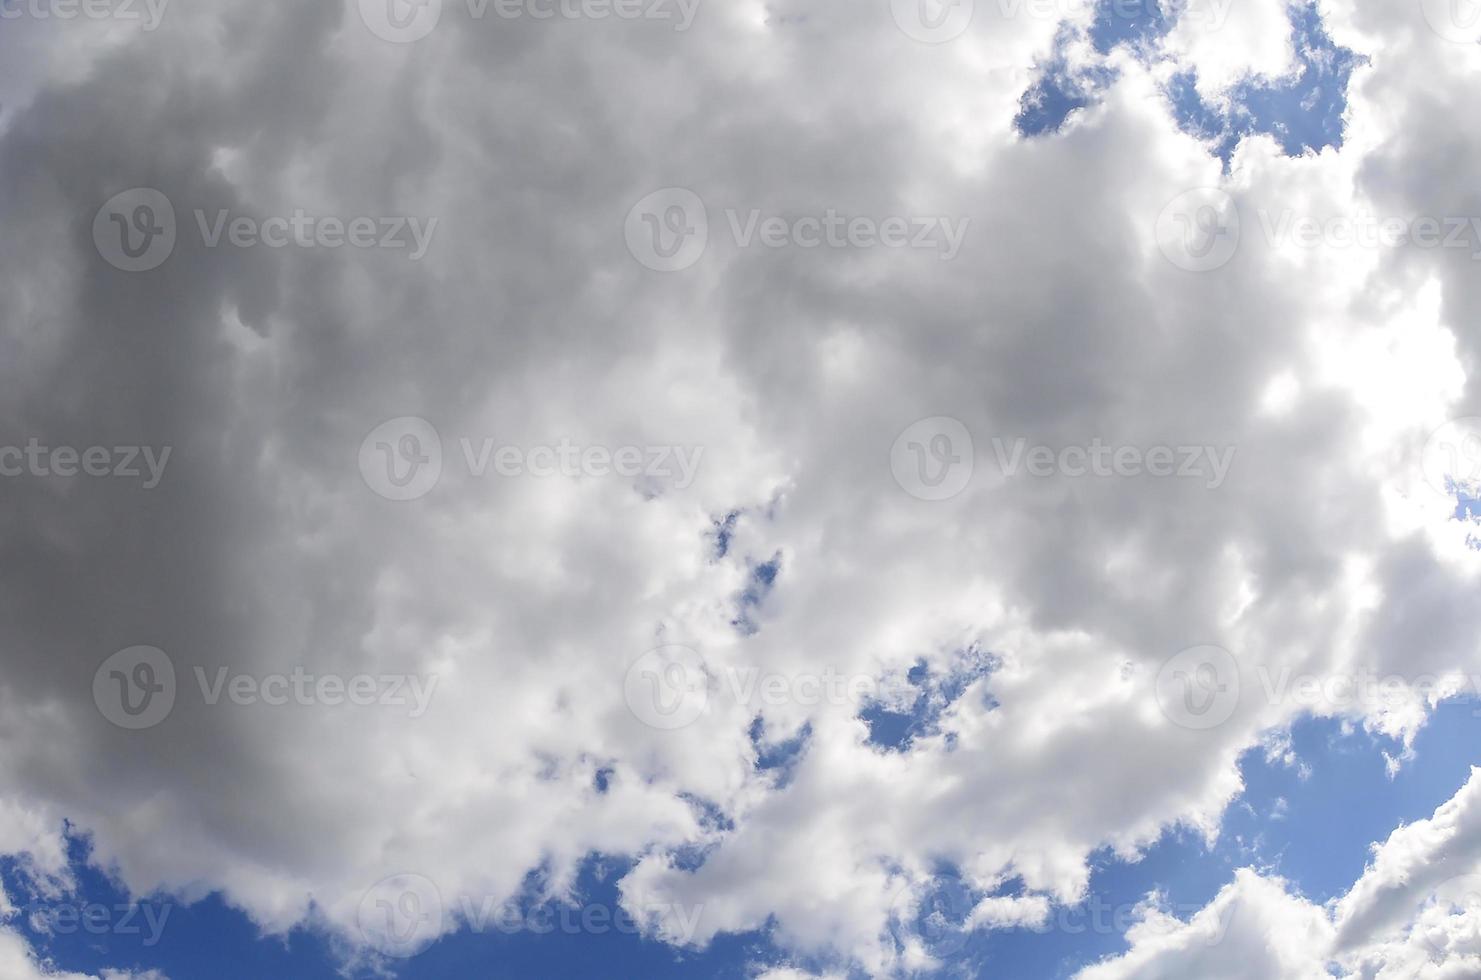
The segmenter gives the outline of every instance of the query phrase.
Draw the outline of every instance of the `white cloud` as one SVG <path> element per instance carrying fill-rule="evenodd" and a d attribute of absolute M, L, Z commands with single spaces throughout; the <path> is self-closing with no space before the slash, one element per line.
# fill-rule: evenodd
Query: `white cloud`
<path fill-rule="evenodd" d="M 1330 943 L 1331 925 L 1319 908 L 1287 892 L 1284 881 L 1267 879 L 1248 869 L 1239 871 L 1233 882 L 1225 887 L 1210 904 L 1185 923 L 1172 916 L 1153 910 L 1126 933 L 1132 949 L 1124 956 L 1081 970 L 1076 980 L 1129 980 L 1176 976 L 1196 976 L 1219 980 L 1260 980 L 1277 977 L 1305 980 L 1329 977 L 1319 953 Z"/>
<path fill-rule="evenodd" d="M 1228 90 L 1241 81 L 1253 77 L 1273 79 L 1291 75 L 1299 66 L 1292 42 L 1291 5 L 1285 0 L 1189 0 L 1165 41 L 1165 48 L 1178 67 L 1197 66 L 1196 83 L 1200 96 L 1206 101 L 1227 105 Z"/>
<path fill-rule="evenodd" d="M 1481 800 L 1481 770 L 1473 769 L 1470 780 L 1429 818 L 1396 829 L 1385 842 L 1374 845 L 1374 860 L 1347 893 L 1323 908 L 1292 892 L 1288 883 L 1243 868 L 1209 905 L 1185 921 L 1153 910 L 1127 932 L 1131 950 L 1081 971 L 1076 980 L 1128 980 L 1139 977 L 1194 976 L 1217 978 L 1328 977 L 1330 964 L 1339 966 L 1339 975 L 1375 980 L 1456 978 L 1475 975 L 1481 964 Z"/>
<path fill-rule="evenodd" d="M 1481 413 L 1469 373 L 1481 296 L 1471 260 L 1445 251 L 1302 248 L 1262 239 L 1257 212 L 1450 211 L 1473 206 L 1479 125 L 1452 110 L 1476 64 L 1409 29 L 1340 8 L 1343 36 L 1395 38 L 1388 55 L 1357 75 L 1344 150 L 1287 159 L 1264 137 L 1243 144 L 1226 180 L 1205 146 L 1178 130 L 1150 72 L 1119 53 L 1120 79 L 1061 136 L 1023 141 L 1010 123 L 1055 24 L 983 19 L 952 44 L 925 46 L 851 2 L 705 6 L 687 33 L 662 24 L 473 22 L 454 9 L 424 42 L 390 45 L 364 31 L 355 9 L 218 2 L 173 6 L 156 34 L 104 45 L 57 33 L 59 69 L 26 75 L 0 138 L 0 277 L 0 445 L 43 439 L 175 447 L 160 488 L 33 480 L 7 485 L 0 774 L 10 811 L 73 819 L 131 891 L 219 892 L 273 933 L 311 919 L 356 945 L 362 897 L 389 874 L 423 875 L 450 909 L 460 896 L 508 897 L 538 867 L 561 894 L 592 850 L 639 860 L 622 885 L 628 899 L 703 908 L 694 942 L 774 921 L 783 945 L 885 973 L 911 960 L 894 905 L 952 863 L 974 896 L 1019 876 L 1029 905 L 982 908 L 984 927 L 1083 895 L 1089 854 L 1107 844 L 1129 855 L 1178 822 L 1212 835 L 1240 784 L 1237 757 L 1304 709 L 1264 695 L 1260 676 L 1476 671 L 1478 558 L 1417 465 L 1427 435 L 1450 417 Z M 850 703 L 747 704 L 720 688 L 695 724 L 674 733 L 644 726 L 623 702 L 627 666 L 664 642 L 693 646 L 713 669 L 899 678 L 919 661 L 946 673 L 972 648 L 1001 658 L 902 753 L 878 749 Z M 420 215 L 442 219 L 425 260 L 375 250 L 206 249 L 194 232 L 195 208 L 261 215 Z M 476 479 L 460 464 L 462 436 L 517 445 L 704 446 L 696 482 L 684 488 L 610 478 Z M 1227 481 L 993 478 L 993 436 L 1054 445 L 1212 445 L 1237 449 Z M 793 215 L 970 217 L 962 252 L 743 248 L 728 238 L 726 209 Z M 338 706 L 204 704 L 194 678 L 222 667 L 252 673 L 408 673 L 439 678 L 426 715 Z M 87 232 L 102 201 L 142 184 L 168 194 L 182 222 L 174 255 L 154 273 L 122 274 L 99 261 Z M 707 203 L 712 239 L 693 269 L 652 274 L 626 252 L 623 220 L 634 201 L 664 186 L 688 186 Z M 374 426 L 407 414 L 432 420 L 446 448 L 443 481 L 423 499 L 391 504 L 364 486 L 355 454 Z M 1153 233 L 1166 203 L 1195 186 L 1225 186 L 1246 216 L 1238 251 L 1223 269 L 1192 274 L 1166 260 Z M 115 651 L 145 643 L 170 654 L 182 690 L 160 727 L 121 733 L 92 704 L 93 670 Z M 1178 650 L 1211 642 L 1236 655 L 1242 694 L 1227 723 L 1201 732 L 1169 723 L 1155 698 L 1157 669 Z M 919 418 L 959 418 L 977 439 L 978 474 L 949 502 L 912 498 L 891 476 L 890 445 Z M 1276 63 L 1263 19 L 1177 55 L 1216 77 Z M 1408 689 L 1379 704 L 1319 709 L 1410 739 L 1432 705 Z M 789 782 L 757 769 L 749 728 L 759 711 L 770 737 L 811 732 Z M 731 626 L 752 565 L 780 555 L 781 573 L 745 638 Z M 56 869 L 57 852 L 0 829 L 0 843 Z M 713 561 L 712 522 L 741 509 L 728 555 Z M 1226 902 L 1268 902 L 1265 886 L 1241 879 Z M 672 859 L 694 845 L 711 848 L 697 871 Z"/>
<path fill-rule="evenodd" d="M 1397 935 L 1430 939 L 1430 945 L 1443 950 L 1481 953 L 1475 931 L 1481 920 L 1475 908 L 1481 891 L 1481 801 L 1481 770 L 1473 768 L 1468 783 L 1428 819 L 1395 829 L 1386 842 L 1375 846 L 1373 862 L 1336 908 L 1339 948 L 1346 950 L 1362 949 L 1375 940 L 1391 940 Z M 1421 923 L 1415 924 L 1415 909 L 1433 898 Z M 1451 918 L 1445 904 L 1467 912 Z M 1462 926 L 1462 932 L 1453 932 L 1451 926 Z"/>

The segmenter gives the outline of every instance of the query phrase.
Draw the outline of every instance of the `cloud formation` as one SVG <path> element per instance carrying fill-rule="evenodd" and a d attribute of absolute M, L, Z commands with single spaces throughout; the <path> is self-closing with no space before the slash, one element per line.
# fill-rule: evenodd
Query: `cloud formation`
<path fill-rule="evenodd" d="M 947 868 L 982 929 L 1021 923 L 1085 895 L 1089 854 L 1107 845 L 1129 858 L 1176 824 L 1213 836 L 1240 787 L 1238 756 L 1309 711 L 1410 740 L 1437 701 L 1478 671 L 1477 557 L 1443 479 L 1466 479 L 1468 440 L 1431 440 L 1447 421 L 1481 415 L 1474 375 L 1481 296 L 1472 249 L 1342 242 L 1333 219 L 1481 216 L 1479 122 L 1454 110 L 1481 57 L 1412 10 L 1321 0 L 1333 38 L 1372 59 L 1353 75 L 1342 147 L 1290 158 L 1265 134 L 1244 139 L 1228 165 L 1180 125 L 1164 87 L 1171 66 L 1212 85 L 1289 68 L 1280 4 L 1247 4 L 1215 43 L 1171 35 L 1156 59 L 1074 45 L 1075 66 L 1115 72 L 1099 99 L 1055 133 L 1025 140 L 1012 121 L 1061 23 L 981 3 L 965 26 L 902 22 L 898 4 L 708 3 L 684 16 L 531 18 L 449 1 L 419 39 L 388 39 L 373 4 L 278 6 L 219 0 L 168 6 L 157 25 L 25 19 L 1 36 L 0 445 L 74 449 L 4 480 L 0 786 L 29 831 L 0 834 L 0 849 L 56 867 L 53 836 L 68 819 L 129 891 L 194 899 L 217 891 L 271 934 L 308 922 L 338 937 L 348 958 L 408 953 L 459 926 L 460 899 L 568 892 L 593 852 L 634 861 L 620 888 L 630 909 L 702 909 L 692 931 L 665 914 L 644 915 L 648 932 L 678 944 L 773 925 L 782 948 L 880 974 L 931 965 L 945 950 L 913 924 Z M 1404 830 L 1385 846 L 1333 925 L 1279 883 L 1245 872 L 1187 926 L 1148 913 L 1126 959 L 1087 976 L 1148 976 L 1239 907 L 1225 943 L 1277 936 L 1238 967 L 1304 976 L 1314 936 L 1337 929 L 1336 955 L 1362 958 L 1353 936 L 1410 914 L 1385 865 L 1437 868 L 1449 850 Z M 413 875 L 436 927 L 390 945 L 364 910 Z M 931 717 L 904 746 L 878 745 L 861 711 L 924 693 Z M 156 482 L 86 471 L 91 447 L 171 453 Z M 1185 445 L 1230 461 L 1217 486 L 1157 469 Z M 1047 470 L 1004 471 L 993 441 L 1053 449 Z M 1100 444 L 1109 470 L 1085 473 L 1061 450 Z M 908 245 L 927 220 L 956 236 L 952 250 Z M 1369 699 L 1329 694 L 1366 675 L 1395 679 Z M 676 187 L 701 203 L 638 209 L 650 195 Z M 396 680 L 429 694 L 417 712 L 391 695 Z M 131 728 L 155 690 L 163 718 Z M 519 475 L 504 476 L 497 447 L 519 451 Z M 650 650 L 682 648 L 644 675 Z M 665 720 L 703 692 L 685 725 Z M 760 764 L 788 745 L 784 770 Z"/>

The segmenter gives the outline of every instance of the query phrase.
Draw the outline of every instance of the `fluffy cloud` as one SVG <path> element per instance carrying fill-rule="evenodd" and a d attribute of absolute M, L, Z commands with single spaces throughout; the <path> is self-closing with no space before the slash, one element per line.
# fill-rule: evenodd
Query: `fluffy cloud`
<path fill-rule="evenodd" d="M 1076 980 L 1128 980 L 1175 976 L 1197 976 L 1220 980 L 1253 980 L 1276 977 L 1304 980 L 1330 977 L 1316 952 L 1330 944 L 1331 926 L 1319 908 L 1287 893 L 1283 882 L 1265 878 L 1249 870 L 1241 870 L 1210 904 L 1185 923 L 1169 915 L 1153 912 L 1130 929 L 1126 935 L 1133 948 L 1123 957 L 1082 970 Z"/>
<path fill-rule="evenodd" d="M 1252 76 L 1267 79 L 1284 77 L 1297 70 L 1296 52 L 1293 46 L 1290 19 L 1291 6 L 1283 0 L 1188 0 L 1184 5 L 1172 4 L 1169 9 L 1180 11 L 1166 40 L 1166 49 L 1174 64 L 1182 68 L 1195 67 L 1197 91 L 1207 100 L 1224 102 L 1230 87 Z"/>
<path fill-rule="evenodd" d="M 782 944 L 880 973 L 930 962 L 933 952 L 899 927 L 949 864 L 986 928 L 1082 897 L 1089 853 L 1108 844 L 1129 855 L 1177 822 L 1212 834 L 1239 787 L 1238 755 L 1305 710 L 1345 716 L 1406 739 L 1423 723 L 1433 690 L 1405 682 L 1376 698 L 1301 702 L 1280 678 L 1459 677 L 1477 669 L 1476 555 L 1420 465 L 1426 437 L 1449 418 L 1475 414 L 1475 266 L 1455 250 L 1308 247 L 1264 231 L 1282 215 L 1481 214 L 1473 169 L 1480 125 L 1452 111 L 1478 56 L 1394 15 L 1324 3 L 1344 44 L 1383 56 L 1355 76 L 1344 148 L 1291 159 L 1262 136 L 1242 143 L 1226 176 L 1207 146 L 1179 130 L 1153 70 L 1121 51 L 1105 98 L 1048 139 L 1021 140 L 1010 123 L 1057 24 L 985 10 L 950 44 L 921 45 L 880 9 L 839 2 L 705 5 L 686 32 L 667 22 L 477 20 L 455 3 L 422 41 L 390 44 L 366 29 L 358 9 L 216 2 L 172 7 L 153 33 L 29 24 L 38 54 L 5 75 L 0 194 L 0 444 L 173 447 L 161 485 L 37 476 L 6 483 L 0 775 L 12 809 L 72 820 L 131 891 L 223 895 L 272 932 L 309 920 L 363 947 L 365 897 L 393 874 L 430 882 L 452 931 L 460 898 L 514 895 L 536 868 L 558 896 L 593 851 L 636 860 L 621 889 L 632 906 L 702 909 L 692 935 L 656 915 L 650 929 L 676 943 L 774 923 Z M 425 259 L 383 249 L 207 246 L 216 214 L 263 218 L 307 214 L 438 218 Z M 585 474 L 513 478 L 472 472 L 461 440 L 517 446 L 704 447 L 694 482 Z M 1003 475 L 998 451 L 1027 445 L 1233 448 L 1226 480 Z M 735 228 L 764 216 L 942 217 L 971 223 L 950 262 L 933 249 L 747 247 Z M 767 697 L 726 677 L 860 678 L 908 704 L 911 670 L 961 680 L 926 729 L 899 751 L 871 744 L 856 699 Z M 425 714 L 384 706 L 208 702 L 199 683 L 226 674 L 436 677 Z M 101 261 L 90 231 L 102 203 L 138 185 L 165 193 L 179 219 L 174 253 L 152 272 L 124 273 Z M 429 419 L 444 444 L 442 480 L 421 499 L 394 503 L 368 488 L 357 459 L 367 432 L 402 415 Z M 93 703 L 94 671 L 114 652 L 142 644 L 166 651 L 180 686 L 171 715 L 152 729 L 120 732 Z M 1236 253 L 1222 269 L 1190 273 L 1158 248 L 1158 214 L 1188 188 L 1223 186 L 1245 217 Z M 674 185 L 691 189 L 708 208 L 710 243 L 692 269 L 645 270 L 623 243 L 632 204 Z M 891 445 L 918 419 L 956 418 L 975 438 L 977 471 L 951 500 L 919 500 L 891 474 Z M 642 723 L 628 702 L 627 669 L 663 644 L 691 647 L 716 681 L 694 722 L 674 732 Z M 1187 728 L 1158 706 L 1158 671 L 1174 653 L 1203 643 L 1232 651 L 1238 696 L 1222 725 Z M 1282 909 L 1278 886 L 1244 876 L 1219 900 Z M 1150 965 L 1177 930 L 1150 918 L 1136 937 Z M 796 744 L 785 778 L 757 764 L 761 751 Z M 1220 73 L 1276 64 L 1242 43 Z M 1013 878 L 1025 886 L 1024 906 L 980 902 Z M 1215 57 L 1195 45 L 1172 54 L 1186 68 Z M 722 555 L 714 527 L 737 514 Z"/>
<path fill-rule="evenodd" d="M 1328 977 L 1334 964 L 1344 976 L 1374 980 L 1474 976 L 1481 967 L 1481 842 L 1481 770 L 1473 769 L 1468 783 L 1429 818 L 1396 829 L 1387 841 L 1374 845 L 1374 860 L 1347 893 L 1323 908 L 1292 892 L 1286 882 L 1245 868 L 1210 904 L 1186 921 L 1153 911 L 1126 933 L 1132 948 L 1125 954 L 1081 971 L 1076 980 L 1112 980 L 1190 975 L 1225 978 Z"/>
<path fill-rule="evenodd" d="M 38 960 L 24 938 L 11 929 L 0 927 L 0 972 L 10 980 L 167 980 L 164 976 L 156 971 L 138 973 L 104 970 L 101 976 L 69 972 L 57 972 L 44 962 Z"/>

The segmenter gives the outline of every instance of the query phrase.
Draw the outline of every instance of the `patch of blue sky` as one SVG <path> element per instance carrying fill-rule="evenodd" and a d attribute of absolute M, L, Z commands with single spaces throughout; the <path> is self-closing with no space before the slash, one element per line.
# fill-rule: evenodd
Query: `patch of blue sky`
<path fill-rule="evenodd" d="M 1184 129 L 1212 141 L 1217 155 L 1227 164 L 1237 143 L 1246 136 L 1266 133 L 1277 141 L 1288 156 L 1342 145 L 1346 92 L 1353 70 L 1363 62 L 1361 56 L 1334 43 L 1326 31 L 1315 3 L 1291 6 L 1292 43 L 1297 54 L 1298 68 L 1292 75 L 1280 78 L 1250 77 L 1237 84 L 1229 94 L 1226 106 L 1210 106 L 1198 95 L 1192 71 L 1177 74 L 1168 89 L 1176 117 Z"/>
<path fill-rule="evenodd" d="M 1091 105 L 1101 91 L 1114 80 L 1115 73 L 1105 66 L 1099 65 L 1082 70 L 1071 69 L 1065 49 L 1072 36 L 1068 29 L 1062 29 L 1057 36 L 1053 56 L 1041 68 L 1039 76 L 1021 98 L 1019 112 L 1015 119 L 1015 126 L 1021 134 L 1031 137 L 1059 131 L 1071 112 Z"/>
<path fill-rule="evenodd" d="M 1108 851 L 1096 856 L 1090 886 L 1091 898 L 1080 908 L 1056 910 L 1046 931 L 1012 929 L 972 936 L 964 952 L 995 976 L 1066 977 L 1096 960 L 1126 952 L 1124 928 L 1132 909 L 1155 889 L 1165 897 L 1164 908 L 1185 920 L 1211 900 L 1241 866 L 1284 877 L 1295 891 L 1320 904 L 1341 895 L 1361 876 L 1371 856 L 1371 844 L 1384 841 L 1399 825 L 1428 817 L 1468 780 L 1471 765 L 1481 765 L 1481 701 L 1460 698 L 1441 705 L 1415 740 L 1415 755 L 1390 779 L 1386 759 L 1402 749 L 1395 741 L 1328 719 L 1305 718 L 1292 727 L 1289 742 L 1279 753 L 1253 748 L 1240 760 L 1245 790 L 1226 812 L 1217 843 L 1207 848 L 1201 836 L 1186 829 L 1170 830 L 1135 863 L 1124 862 Z"/>
<path fill-rule="evenodd" d="M 758 611 L 774 586 L 781 567 L 781 556 L 778 554 L 766 562 L 752 563 L 749 583 L 737 600 L 738 609 L 737 614 L 731 625 L 744 635 L 754 635 L 760 628 L 753 615 Z"/>
<path fill-rule="evenodd" d="M 812 735 L 811 723 L 806 723 L 792 736 L 776 741 L 767 741 L 762 719 L 758 716 L 752 725 L 749 733 L 756 756 L 755 766 L 757 770 L 772 774 L 774 788 L 783 789 L 790 783 Z"/>
<path fill-rule="evenodd" d="M 383 960 L 380 966 L 402 980 L 444 980 L 465 977 L 498 980 L 538 976 L 631 978 L 748 977 L 751 963 L 781 958 L 763 931 L 718 937 L 703 950 L 684 949 L 644 936 L 634 917 L 622 909 L 617 883 L 633 862 L 593 857 L 583 866 L 571 901 L 523 901 L 506 908 L 475 896 L 441 895 L 444 916 L 457 916 L 464 926 L 408 960 Z M 140 910 L 105 877 L 86 866 L 80 844 L 73 860 L 79 887 L 77 896 L 27 901 L 20 871 L 12 862 L 0 868 L 13 903 L 20 912 L 11 922 L 56 969 L 99 973 L 105 969 L 159 970 L 174 980 L 210 977 L 214 980 L 344 980 L 343 961 L 320 931 L 299 928 L 286 937 L 264 938 L 247 917 L 213 896 L 187 906 L 165 898 L 143 901 Z M 377 975 L 370 966 L 347 975 L 361 977 Z"/>
<path fill-rule="evenodd" d="M 1166 12 L 1159 0 L 1099 0 L 1089 35 L 1097 54 L 1105 55 L 1118 46 L 1124 45 L 1143 51 L 1171 30 L 1175 23 L 1176 7 L 1171 5 Z"/>
<path fill-rule="evenodd" d="M 1296 71 L 1280 79 L 1251 76 L 1236 84 L 1220 104 L 1210 104 L 1198 94 L 1194 68 L 1175 73 L 1166 90 L 1176 120 L 1184 130 L 1206 140 L 1226 165 L 1240 140 L 1254 134 L 1270 134 L 1290 156 L 1342 145 L 1347 87 L 1354 69 L 1363 62 L 1361 56 L 1332 42 L 1315 2 L 1293 4 L 1289 9 L 1292 44 L 1298 60 Z M 1072 36 L 1061 31 L 1052 54 L 1022 98 L 1015 125 L 1028 138 L 1058 132 L 1071 112 L 1093 104 L 1115 75 L 1103 64 L 1071 69 L 1065 47 Z M 1156 0 L 1101 0 L 1089 34 L 1094 49 L 1102 56 L 1115 47 L 1125 45 L 1145 59 L 1156 56 L 1157 42 L 1174 26 L 1174 15 L 1165 12 Z"/>
<path fill-rule="evenodd" d="M 1457 485 L 1452 485 L 1452 491 L 1456 497 L 1456 507 L 1452 515 L 1452 519 L 1471 525 L 1481 525 L 1481 497 L 1472 496 L 1471 493 Z M 1467 542 L 1470 547 L 1481 550 L 1481 536 L 1471 532 L 1467 538 Z"/>
<path fill-rule="evenodd" d="M 1341 894 L 1364 872 L 1372 843 L 1384 840 L 1400 824 L 1426 818 L 1465 783 L 1472 765 L 1481 764 L 1481 701 L 1459 698 L 1442 704 L 1416 738 L 1413 756 L 1391 777 L 1386 763 L 1401 747 L 1388 739 L 1327 719 L 1304 718 L 1275 750 L 1251 749 L 1240 762 L 1246 789 L 1229 809 L 1214 847 L 1189 830 L 1171 829 L 1136 862 L 1124 862 L 1108 851 L 1094 856 L 1089 900 L 1078 908 L 1056 909 L 1046 930 L 1012 929 L 953 937 L 948 927 L 931 944 L 948 955 L 946 975 L 1066 977 L 1091 962 L 1126 950 L 1124 931 L 1132 909 L 1154 889 L 1165 896 L 1166 908 L 1184 918 L 1207 903 L 1241 866 L 1284 876 L 1304 896 L 1321 904 Z M 328 980 L 340 976 L 337 952 L 321 932 L 303 927 L 285 937 L 263 938 L 249 919 L 214 896 L 187 906 L 168 899 L 143 900 L 154 909 L 126 912 L 133 904 L 110 880 L 87 864 L 85 842 L 72 839 L 78 895 L 51 900 L 35 897 L 15 862 L 0 864 L 7 893 L 22 913 L 9 921 L 60 969 L 98 973 L 105 968 L 159 969 L 173 978 Z M 470 923 L 395 968 L 403 980 L 460 977 L 747 977 L 756 963 L 829 964 L 792 961 L 773 943 L 769 927 L 720 937 L 703 949 L 680 949 L 644 936 L 619 911 L 617 882 L 631 868 L 632 858 L 592 856 L 582 868 L 571 903 L 525 902 L 513 928 L 508 919 Z M 964 916 L 972 896 L 953 892 L 951 870 L 943 868 L 942 889 L 923 914 L 948 924 Z M 806 746 L 806 733 L 766 754 L 767 767 L 788 766 Z M 710 804 L 692 799 L 707 825 L 724 832 L 731 822 Z M 476 898 L 443 895 L 448 915 L 484 909 Z M 102 928 L 84 928 L 83 910 L 92 905 Z M 708 855 L 696 849 L 679 866 L 697 868 Z M 1021 883 L 1013 882 L 1001 894 L 1021 893 Z"/>
<path fill-rule="evenodd" d="M 635 917 L 623 909 L 617 883 L 633 866 L 629 860 L 592 858 L 582 869 L 571 901 L 521 905 L 511 913 L 498 908 L 491 912 L 480 904 L 460 897 L 443 897 L 467 923 L 463 930 L 438 942 L 404 964 L 396 975 L 404 980 L 438 980 L 467 977 L 494 980 L 523 980 L 530 977 L 600 977 L 665 980 L 699 976 L 740 978 L 748 976 L 749 963 L 775 956 L 774 947 L 764 930 L 718 937 L 703 950 L 684 949 L 642 936 Z M 681 910 L 686 916 L 703 915 L 703 908 Z"/>
<path fill-rule="evenodd" d="M 963 651 L 947 672 L 933 674 L 922 660 L 906 674 L 907 686 L 889 701 L 874 701 L 864 705 L 858 715 L 869 726 L 869 743 L 886 750 L 905 751 L 916 738 L 936 734 L 943 711 L 965 694 L 973 682 L 990 673 L 998 666 L 998 659 L 976 648 Z"/>
<path fill-rule="evenodd" d="M 732 510 L 722 518 L 713 520 L 713 560 L 718 561 L 726 556 L 740 516 L 740 510 Z"/>
<path fill-rule="evenodd" d="M 88 846 L 83 839 L 69 838 L 71 865 L 77 888 L 74 893 L 61 896 L 32 892 L 20 868 L 12 862 L 0 863 L 7 894 L 19 913 L 8 924 L 27 938 L 40 956 L 53 962 L 58 969 L 100 975 L 103 969 L 159 970 L 173 980 L 207 976 L 221 980 L 256 980 L 268 976 L 308 980 L 338 980 L 338 963 L 322 933 L 302 928 L 281 939 L 264 939 L 251 920 L 213 895 L 188 906 L 168 897 L 127 896 L 112 881 L 87 863 Z"/>

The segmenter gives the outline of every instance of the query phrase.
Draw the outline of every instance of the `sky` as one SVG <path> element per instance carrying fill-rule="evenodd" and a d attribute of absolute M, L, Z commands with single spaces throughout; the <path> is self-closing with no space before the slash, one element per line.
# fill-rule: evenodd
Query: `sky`
<path fill-rule="evenodd" d="M 1340 898 L 1363 873 L 1374 843 L 1396 826 L 1426 819 L 1469 778 L 1481 729 L 1481 700 L 1459 699 L 1442 704 L 1412 745 L 1415 761 L 1391 776 L 1383 754 L 1397 745 L 1331 721 L 1303 720 L 1290 731 L 1291 760 L 1276 760 L 1257 748 L 1240 760 L 1245 789 L 1229 807 L 1219 840 L 1211 846 L 1201 836 L 1172 828 L 1134 862 L 1104 852 L 1093 856 L 1090 895 L 1079 907 L 1062 910 L 1043 925 L 972 934 L 937 942 L 945 968 L 955 975 L 1067 977 L 1102 958 L 1126 952 L 1125 920 L 1150 892 L 1162 892 L 1169 907 L 1186 919 L 1213 899 L 1239 868 L 1254 866 L 1278 875 L 1315 903 Z M 69 859 L 79 887 L 68 898 L 21 907 L 15 919 L 16 931 L 58 966 L 90 975 L 119 964 L 160 969 L 170 976 L 335 978 L 341 964 L 321 937 L 305 929 L 282 937 L 262 937 L 246 917 L 213 898 L 188 906 L 160 897 L 136 903 L 88 865 L 86 845 L 78 840 Z M 651 940 L 591 909 L 617 909 L 615 881 L 630 865 L 598 857 L 582 872 L 577 902 L 540 911 L 528 904 L 515 916 L 447 937 L 401 966 L 398 977 L 485 976 L 750 977 L 760 968 L 783 969 L 793 961 L 764 928 L 722 938 L 703 951 L 685 952 Z M 0 874 L 8 889 L 21 887 L 24 872 L 12 861 Z"/>
<path fill-rule="evenodd" d="M 1469 97 L 1481 82 L 1481 6 L 1466 0 L 487 0 L 365 0 L 269 5 L 239 0 L 0 0 L 0 980 L 188 980 L 192 978 L 719 977 L 761 980 L 952 977 L 1454 980 L 1481 972 L 1481 386 L 1481 128 Z"/>

